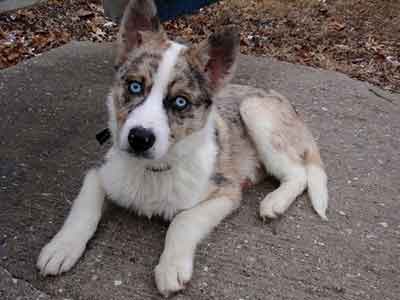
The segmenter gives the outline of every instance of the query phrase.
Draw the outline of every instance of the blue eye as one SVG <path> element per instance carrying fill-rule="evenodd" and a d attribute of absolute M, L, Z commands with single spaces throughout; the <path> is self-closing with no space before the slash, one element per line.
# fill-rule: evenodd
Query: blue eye
<path fill-rule="evenodd" d="M 137 81 L 133 81 L 129 84 L 129 88 L 128 86 L 130 92 L 135 95 L 141 94 L 143 91 L 143 86 L 141 82 Z"/>
<path fill-rule="evenodd" d="M 177 97 L 173 99 L 172 104 L 172 108 L 176 110 L 181 111 L 188 107 L 190 103 L 186 98 L 181 96 L 177 96 Z"/>

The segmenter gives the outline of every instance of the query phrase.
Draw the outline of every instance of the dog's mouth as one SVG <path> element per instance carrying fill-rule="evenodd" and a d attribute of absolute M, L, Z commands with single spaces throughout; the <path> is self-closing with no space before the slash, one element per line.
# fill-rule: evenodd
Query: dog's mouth
<path fill-rule="evenodd" d="M 158 160 L 155 159 L 153 153 L 149 152 L 138 153 L 130 149 L 126 150 L 125 150 L 128 154 L 134 158 L 142 161 L 144 165 L 145 170 L 148 171 L 156 173 L 165 172 L 171 170 L 172 168 L 170 164 L 166 162 Z"/>
<path fill-rule="evenodd" d="M 146 170 L 149 171 L 157 173 L 163 172 L 171 170 L 171 166 L 168 164 L 162 164 L 164 165 L 154 166 L 146 166 Z"/>

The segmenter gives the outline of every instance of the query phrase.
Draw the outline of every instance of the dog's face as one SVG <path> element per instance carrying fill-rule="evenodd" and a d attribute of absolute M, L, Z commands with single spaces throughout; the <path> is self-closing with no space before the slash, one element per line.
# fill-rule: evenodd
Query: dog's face
<path fill-rule="evenodd" d="M 236 55 L 238 51 L 238 36 L 232 28 L 213 35 L 206 41 L 198 46 L 189 47 L 170 41 L 163 31 L 156 15 L 156 10 L 153 1 L 147 0 L 131 1 L 126 10 L 121 25 L 119 36 L 119 51 L 117 59 L 118 70 L 109 100 L 110 124 L 116 146 L 137 158 L 154 159 L 162 159 L 174 145 L 194 133 L 203 129 L 208 121 L 212 109 L 213 95 L 227 83 L 232 76 Z"/>

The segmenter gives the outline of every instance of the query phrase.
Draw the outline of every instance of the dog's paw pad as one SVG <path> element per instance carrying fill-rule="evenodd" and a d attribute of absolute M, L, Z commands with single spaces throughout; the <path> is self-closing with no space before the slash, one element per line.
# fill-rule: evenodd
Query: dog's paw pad
<path fill-rule="evenodd" d="M 57 238 L 55 238 L 42 249 L 37 262 L 37 267 L 40 271 L 43 276 L 50 275 L 57 275 L 67 271 L 71 269 L 76 262 L 81 256 L 85 248 L 85 243 L 80 242 L 76 241 L 69 241 Z"/>
<path fill-rule="evenodd" d="M 192 275 L 193 265 L 192 261 L 189 259 L 185 260 L 183 259 L 181 260 L 162 262 L 155 268 L 155 278 L 157 287 L 160 293 L 166 297 L 173 293 L 184 289 L 186 283 L 190 280 Z"/>

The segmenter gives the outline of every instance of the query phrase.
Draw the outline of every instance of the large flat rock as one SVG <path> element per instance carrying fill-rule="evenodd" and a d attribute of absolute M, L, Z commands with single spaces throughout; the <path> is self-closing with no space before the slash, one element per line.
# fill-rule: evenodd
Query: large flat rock
<path fill-rule="evenodd" d="M 44 2 L 44 0 L 0 0 L 0 13 L 2 13 L 19 9 L 26 7 L 31 6 Z"/>
<path fill-rule="evenodd" d="M 366 84 L 350 79 L 345 75 L 298 66 L 269 59 L 242 56 L 235 82 L 276 89 L 291 99 L 318 139 L 330 178 L 329 185 L 330 195 L 329 222 L 322 222 L 313 212 L 306 196 L 300 197 L 281 220 L 270 225 L 258 219 L 258 204 L 261 197 L 276 187 L 276 182 L 267 181 L 245 195 L 243 206 L 203 242 L 198 252 L 193 280 L 186 290 L 175 299 L 329 299 L 396 300 L 400 294 L 400 187 L 400 98 Z M 107 146 L 100 147 L 94 139 L 95 133 L 106 125 L 105 96 L 112 78 L 113 45 L 75 42 L 0 72 L 0 131 L 2 135 L 0 153 L 0 266 L 8 271 L 0 283 L 0 299 L 16 299 L 18 287 L 10 277 L 21 281 L 32 288 L 32 300 L 38 292 L 56 298 L 109 300 L 114 299 L 159 299 L 151 273 L 160 255 L 167 225 L 161 221 L 137 217 L 113 206 L 109 208 L 83 258 L 71 272 L 59 277 L 41 278 L 35 269 L 35 261 L 40 249 L 59 229 L 80 186 L 85 170 L 99 162 Z"/>
<path fill-rule="evenodd" d="M 21 279 L 15 278 L 6 270 L 0 266 L 0 299 L 26 300 L 51 300 L 50 296 L 47 295 L 42 292 L 37 290 L 30 284 Z"/>

